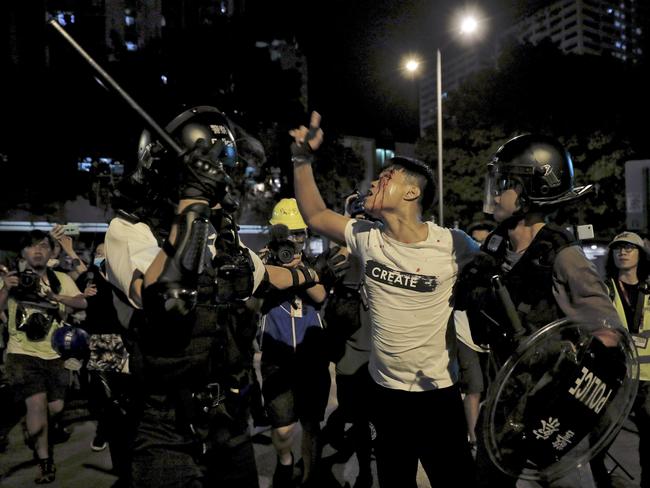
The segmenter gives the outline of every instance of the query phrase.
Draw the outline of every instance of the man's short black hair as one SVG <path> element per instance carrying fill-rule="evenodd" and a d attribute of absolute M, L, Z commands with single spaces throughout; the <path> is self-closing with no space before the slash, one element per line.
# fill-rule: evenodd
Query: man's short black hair
<path fill-rule="evenodd" d="M 435 180 L 433 172 L 430 166 L 424 162 L 418 159 L 401 156 L 396 156 L 387 161 L 387 166 L 395 166 L 403 169 L 407 175 L 415 177 L 421 182 L 420 188 L 422 193 L 421 200 L 422 210 L 424 211 L 430 208 L 434 202 L 435 188 Z"/>
<path fill-rule="evenodd" d="M 21 251 L 26 248 L 34 245 L 40 242 L 45 239 L 47 239 L 51 249 L 54 250 L 54 240 L 49 233 L 43 231 L 36 229 L 38 230 L 33 230 L 26 234 L 22 237 L 19 243 Z"/>

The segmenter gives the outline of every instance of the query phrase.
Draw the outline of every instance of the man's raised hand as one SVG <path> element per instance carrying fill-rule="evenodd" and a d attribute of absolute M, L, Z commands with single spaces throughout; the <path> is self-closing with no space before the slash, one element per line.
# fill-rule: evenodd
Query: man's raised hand
<path fill-rule="evenodd" d="M 310 124 L 309 128 L 301 126 L 288 132 L 295 139 L 291 145 L 292 161 L 295 164 L 312 163 L 314 159 L 313 152 L 317 150 L 323 142 L 324 134 L 320 127 L 321 117 L 319 113 L 314 111 L 311 115 Z"/>

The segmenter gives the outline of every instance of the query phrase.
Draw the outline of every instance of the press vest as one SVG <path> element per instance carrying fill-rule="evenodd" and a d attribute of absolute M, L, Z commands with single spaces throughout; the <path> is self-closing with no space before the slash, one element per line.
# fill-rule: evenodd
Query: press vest
<path fill-rule="evenodd" d="M 642 296 L 642 313 L 638 333 L 632 334 L 639 358 L 640 368 L 640 381 L 650 381 L 650 305 L 649 294 L 640 289 L 639 292 Z M 614 305 L 620 320 L 627 329 L 630 330 L 627 320 L 622 300 L 613 280 L 610 280 L 608 284 Z"/>

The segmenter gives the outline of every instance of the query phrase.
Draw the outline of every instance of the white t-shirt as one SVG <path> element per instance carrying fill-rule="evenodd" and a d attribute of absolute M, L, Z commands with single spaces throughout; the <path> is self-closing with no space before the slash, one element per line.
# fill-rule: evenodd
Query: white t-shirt
<path fill-rule="evenodd" d="M 105 237 L 106 267 L 108 280 L 125 294 L 134 307 L 141 308 L 141 304 L 133 301 L 129 294 L 131 282 L 135 274 L 144 274 L 160 251 L 158 244 L 148 225 L 141 223 L 133 223 L 121 218 L 113 218 L 110 224 Z M 254 253 L 250 252 L 254 268 L 254 289 L 256 289 L 264 278 L 265 268 L 259 257 Z M 126 326 L 129 321 L 133 310 L 118 299 L 114 299 L 114 303 L 121 323 Z M 216 253 L 214 243 L 216 239 L 216 232 L 211 226 L 211 231 L 208 237 L 208 248 L 213 258 Z M 243 244 L 239 244 L 245 248 Z"/>
<path fill-rule="evenodd" d="M 425 241 L 408 244 L 394 240 L 382 232 L 382 224 L 353 219 L 347 225 L 345 233 L 348 248 L 362 260 L 372 323 L 372 343 L 369 368 L 371 376 L 380 385 L 388 388 L 410 391 L 423 391 L 452 386 L 457 379 L 456 340 L 453 322 L 449 326 L 453 308 L 452 291 L 460 268 L 469 261 L 478 250 L 478 245 L 462 231 L 446 229 L 427 221 L 428 235 Z"/>

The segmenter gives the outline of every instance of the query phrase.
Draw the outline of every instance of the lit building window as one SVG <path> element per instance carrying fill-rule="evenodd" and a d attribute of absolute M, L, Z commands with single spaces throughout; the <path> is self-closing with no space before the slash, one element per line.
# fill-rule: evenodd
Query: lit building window
<path fill-rule="evenodd" d="M 395 155 L 394 151 L 387 149 L 383 149 L 380 148 L 376 149 L 376 157 L 378 164 L 382 167 L 385 165 L 386 161 L 395 156 Z"/>
<path fill-rule="evenodd" d="M 75 17 L 73 13 L 68 11 L 56 11 L 55 13 L 54 11 L 54 16 L 59 24 L 63 26 L 66 26 L 67 24 L 71 24 L 75 23 Z"/>

